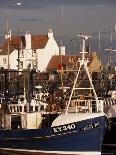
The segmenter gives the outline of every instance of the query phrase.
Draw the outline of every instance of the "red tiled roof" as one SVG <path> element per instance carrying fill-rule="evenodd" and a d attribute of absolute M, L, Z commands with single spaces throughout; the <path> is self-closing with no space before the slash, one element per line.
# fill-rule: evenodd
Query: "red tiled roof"
<path fill-rule="evenodd" d="M 55 69 L 59 68 L 58 67 L 61 63 L 67 65 L 71 64 L 70 61 L 70 59 L 74 58 L 74 56 L 64 55 L 55 55 L 53 56 L 52 56 L 47 66 L 47 70 Z"/>
<path fill-rule="evenodd" d="M 8 49 L 10 54 L 11 52 L 12 51 L 16 48 L 15 46 L 17 46 L 18 42 L 19 42 L 19 38 L 17 36 L 15 39 L 15 45 L 14 47 L 13 43 L 14 45 L 14 36 L 13 38 L 7 39 L 5 41 L 0 48 L 1 52 L 0 50 L 0 55 L 7 55 L 8 53 Z"/>
<path fill-rule="evenodd" d="M 59 55 L 56 55 L 52 56 L 47 66 L 47 70 L 51 70 L 58 69 L 58 68 L 62 62 L 62 65 L 71 66 L 75 60 L 75 62 L 76 62 L 80 56 L 81 55 L 76 56 L 78 55 L 74 56 L 76 55 L 61 55 L 63 56 Z M 89 58 L 90 62 L 93 60 L 92 59 L 92 55 L 89 55 L 90 60 Z M 88 66 L 90 64 L 89 62 Z"/>
<path fill-rule="evenodd" d="M 8 51 L 8 47 L 9 49 L 9 53 L 13 53 L 11 52 L 15 49 L 21 48 L 21 44 L 22 44 L 22 48 L 24 49 L 26 44 L 25 43 L 25 36 L 14 36 L 9 39 L 6 39 L 5 41 L 0 48 L 1 52 L 0 50 L 0 55 L 7 55 Z M 32 35 L 31 37 L 32 49 L 41 49 L 45 47 L 48 41 L 48 36 L 46 35 Z"/>
<path fill-rule="evenodd" d="M 34 35 L 34 37 L 33 35 L 31 39 L 32 43 L 32 49 L 41 49 L 45 47 L 48 41 L 48 35 Z"/>

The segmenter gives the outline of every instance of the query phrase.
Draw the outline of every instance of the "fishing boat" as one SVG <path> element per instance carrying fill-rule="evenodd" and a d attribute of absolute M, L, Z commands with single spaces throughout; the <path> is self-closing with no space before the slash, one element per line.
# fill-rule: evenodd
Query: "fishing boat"
<path fill-rule="evenodd" d="M 26 112 L 14 114 L 14 113 L 1 114 L 1 119 L 0 140 L 0 150 L 4 151 L 13 152 L 20 154 L 30 153 L 33 154 L 68 154 L 73 155 L 77 154 L 82 155 L 80 154 L 87 155 L 85 154 L 91 155 L 95 154 L 97 155 L 101 153 L 101 151 L 103 140 L 107 127 L 108 119 L 106 115 L 100 107 L 103 107 L 101 103 L 98 99 L 96 92 L 92 83 L 91 77 L 88 70 L 88 65 L 89 60 L 85 56 L 85 41 L 91 37 L 84 35 L 78 35 L 82 38 L 83 42 L 82 51 L 81 53 L 82 57 L 78 61 L 80 65 L 77 71 L 77 73 L 70 95 L 69 100 L 65 103 L 66 106 L 64 110 L 61 114 L 55 115 L 51 119 L 39 111 L 32 112 L 29 110 Z M 90 88 L 85 87 L 77 88 L 77 82 L 81 69 L 85 70 L 90 83 Z M 91 90 L 94 97 L 90 96 L 86 98 L 80 98 L 80 93 L 79 95 L 80 90 Z M 78 97 L 74 100 L 71 99 L 75 90 L 79 90 Z M 74 104 L 74 106 L 71 106 L 72 101 Z M 16 125 L 16 128 L 11 128 Z M 29 109 L 31 108 L 26 108 Z"/>

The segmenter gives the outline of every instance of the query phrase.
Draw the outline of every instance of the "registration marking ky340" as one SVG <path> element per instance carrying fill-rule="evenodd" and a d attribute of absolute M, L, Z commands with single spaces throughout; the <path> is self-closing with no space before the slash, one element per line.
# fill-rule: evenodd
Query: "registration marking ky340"
<path fill-rule="evenodd" d="M 64 126 L 53 127 L 53 132 L 56 133 L 65 131 L 69 131 L 75 129 L 76 127 L 77 126 L 73 123 L 74 124 L 62 125 Z"/>

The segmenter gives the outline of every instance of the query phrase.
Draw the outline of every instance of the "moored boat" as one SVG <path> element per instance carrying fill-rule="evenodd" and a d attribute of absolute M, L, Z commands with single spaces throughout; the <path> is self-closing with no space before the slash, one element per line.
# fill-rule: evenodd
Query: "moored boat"
<path fill-rule="evenodd" d="M 72 89 L 68 102 L 66 102 L 66 106 L 65 111 L 60 114 L 50 116 L 41 114 L 41 111 L 37 112 L 32 112 L 28 111 L 23 113 L 19 113 L 15 116 L 14 113 L 6 114 L 2 115 L 2 121 L 3 125 L 0 131 L 0 150 L 8 151 L 6 150 L 17 152 L 39 154 L 74 154 L 86 154 L 91 155 L 95 154 L 97 155 L 101 153 L 101 151 L 104 135 L 107 128 L 108 119 L 105 113 L 101 112 L 103 111 L 100 101 L 98 100 L 96 92 L 92 83 L 91 77 L 89 73 L 87 64 L 89 60 L 85 56 L 85 41 L 90 37 L 83 35 L 78 35 L 83 39 L 82 56 L 78 61 L 80 64 Z M 88 99 L 79 99 L 80 95 L 78 92 L 78 97 L 74 102 L 75 106 L 71 107 L 70 104 L 72 100 L 72 97 L 74 90 L 82 90 L 80 89 L 87 90 L 91 90 L 94 98 L 90 96 Z M 90 83 L 90 88 L 84 87 L 86 88 L 77 88 L 76 85 L 78 77 L 80 73 L 81 69 L 84 69 L 86 73 Z M 17 129 L 12 129 L 12 124 L 15 124 L 15 120 L 20 123 Z"/>

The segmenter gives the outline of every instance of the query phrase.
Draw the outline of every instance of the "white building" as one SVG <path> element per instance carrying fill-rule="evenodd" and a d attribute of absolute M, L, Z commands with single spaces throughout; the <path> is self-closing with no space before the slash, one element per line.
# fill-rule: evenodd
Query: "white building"
<path fill-rule="evenodd" d="M 52 55 L 59 55 L 59 48 L 54 38 L 52 29 L 49 29 L 48 34 L 46 35 L 32 35 L 28 32 L 23 36 L 13 36 L 12 37 L 11 32 L 7 35 L 5 37 L 5 41 L 1 47 L 0 48 L 0 67 L 2 67 L 6 69 L 8 69 L 6 68 L 18 70 L 17 69 L 21 70 L 26 69 L 29 63 L 31 64 L 31 68 L 35 68 L 37 70 L 41 71 L 45 71 L 49 61 L 51 59 Z M 19 65 L 19 69 L 18 67 Z"/>

